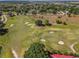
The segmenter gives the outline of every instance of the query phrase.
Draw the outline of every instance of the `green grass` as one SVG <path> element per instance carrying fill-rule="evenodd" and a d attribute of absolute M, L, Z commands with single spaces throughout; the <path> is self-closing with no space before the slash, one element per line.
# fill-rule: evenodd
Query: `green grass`
<path fill-rule="evenodd" d="M 5 48 L 4 46 L 4 49 L 2 51 L 1 58 L 13 58 L 14 57 L 12 53 L 10 47 L 9 49 L 7 45 Z"/>
<path fill-rule="evenodd" d="M 55 25 L 52 27 L 59 28 L 64 28 L 67 29 L 65 28 L 74 29 L 79 29 L 79 25 L 77 24 L 69 24 L 67 25 Z"/>
<path fill-rule="evenodd" d="M 74 46 L 76 47 L 74 47 L 78 54 L 79 52 L 79 43 Z"/>
<path fill-rule="evenodd" d="M 78 35 L 79 37 L 79 32 L 77 31 L 79 31 L 78 27 L 79 29 L 78 25 L 69 25 L 71 24 L 67 25 L 57 25 L 53 26 L 55 25 L 49 27 L 45 27 L 41 28 L 34 26 L 34 28 L 30 28 L 32 27 L 24 24 L 25 22 L 29 22 L 30 24 L 34 24 L 34 20 L 35 21 L 31 16 L 25 16 L 19 15 L 21 16 L 9 17 L 5 27 L 8 27 L 9 29 L 9 31 L 6 35 L 2 36 L 0 36 L 0 46 L 1 44 L 4 48 L 1 55 L 3 57 L 13 57 L 12 53 L 11 52 L 11 48 L 14 48 L 18 54 L 19 56 L 23 57 L 23 53 L 21 52 L 25 51 L 25 49 L 29 48 L 32 43 L 35 42 L 41 42 L 40 39 L 42 38 L 46 40 L 47 41 L 41 43 L 44 43 L 49 50 L 53 48 L 54 49 L 63 51 L 66 50 L 70 52 L 72 52 L 70 48 L 69 49 L 69 45 L 70 45 L 76 41 L 79 41 L 78 38 L 79 38 Z M 58 31 L 54 31 L 54 33 L 50 34 L 49 31 L 53 31 L 53 28 L 62 29 L 64 30 Z M 58 41 L 62 40 L 63 40 L 65 44 L 64 45 L 60 45 L 59 46 Z M 13 25 L 14 23 L 14 26 L 10 28 L 9 28 L 12 23 Z"/>

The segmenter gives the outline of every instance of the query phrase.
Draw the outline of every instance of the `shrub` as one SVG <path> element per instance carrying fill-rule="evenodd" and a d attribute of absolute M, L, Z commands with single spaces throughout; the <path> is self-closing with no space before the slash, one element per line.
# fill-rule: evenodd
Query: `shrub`
<path fill-rule="evenodd" d="M 62 21 L 58 20 L 56 20 L 57 25 L 58 24 L 62 24 Z"/>

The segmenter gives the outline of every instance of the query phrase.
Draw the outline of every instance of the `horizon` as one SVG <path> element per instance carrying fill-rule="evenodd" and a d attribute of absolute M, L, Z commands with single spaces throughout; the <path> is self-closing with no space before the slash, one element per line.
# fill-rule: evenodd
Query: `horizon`
<path fill-rule="evenodd" d="M 79 1 L 79 0 L 0 0 L 1 1 Z"/>

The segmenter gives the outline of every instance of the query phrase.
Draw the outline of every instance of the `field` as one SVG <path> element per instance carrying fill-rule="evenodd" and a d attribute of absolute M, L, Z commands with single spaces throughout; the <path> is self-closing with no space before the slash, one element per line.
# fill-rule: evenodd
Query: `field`
<path fill-rule="evenodd" d="M 5 57 L 8 58 L 13 57 L 12 50 L 13 49 L 15 50 L 18 55 L 18 57 L 23 57 L 24 51 L 28 49 L 33 42 L 40 42 L 44 43 L 49 50 L 53 48 L 54 49 L 62 51 L 62 52 L 65 51 L 77 53 L 79 53 L 79 46 L 78 48 L 79 42 L 78 44 L 79 40 L 79 26 L 77 22 L 79 21 L 75 21 L 78 20 L 79 19 L 78 16 L 76 16 L 72 19 L 77 19 L 75 20 L 72 20 L 72 21 L 70 24 L 71 19 L 70 21 L 69 19 L 69 24 L 67 25 L 54 25 L 49 27 L 47 26 L 43 27 L 39 27 L 35 26 L 35 20 L 38 19 L 32 16 L 30 16 L 18 15 L 20 16 L 8 17 L 7 16 L 8 20 L 5 27 L 9 28 L 9 32 L 5 35 L 4 36 L 0 36 L 0 45 L 3 46 L 3 51 L 2 49 L 1 57 Z M 62 41 L 65 43 L 62 45 L 57 43 L 60 41 Z M 51 19 L 49 20 L 53 22 L 53 16 L 52 18 L 50 17 Z M 76 43 L 76 44 L 73 43 L 77 42 Z M 73 51 L 74 50 L 76 51 Z"/>

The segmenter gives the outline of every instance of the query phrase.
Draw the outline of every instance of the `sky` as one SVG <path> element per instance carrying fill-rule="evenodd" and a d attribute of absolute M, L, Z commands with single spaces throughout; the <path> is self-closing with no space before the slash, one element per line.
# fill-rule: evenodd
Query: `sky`
<path fill-rule="evenodd" d="M 79 1 L 79 0 L 0 0 L 1 1 Z"/>

